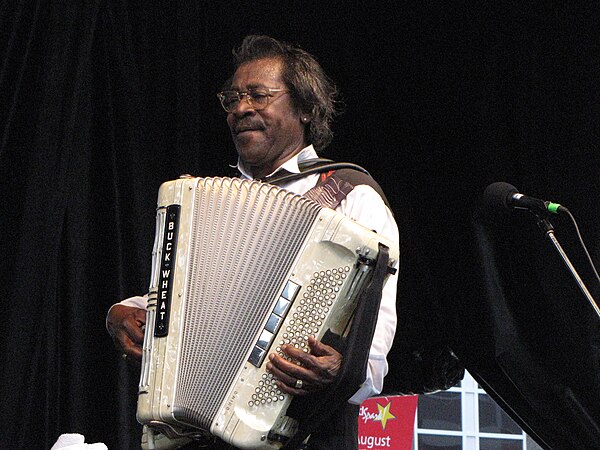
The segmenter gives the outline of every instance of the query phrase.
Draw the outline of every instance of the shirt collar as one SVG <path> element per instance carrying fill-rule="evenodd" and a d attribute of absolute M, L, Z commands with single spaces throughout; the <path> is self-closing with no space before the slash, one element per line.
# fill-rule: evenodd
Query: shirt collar
<path fill-rule="evenodd" d="M 302 149 L 299 153 L 298 153 L 286 161 L 270 174 L 267 176 L 271 176 L 281 170 L 284 170 L 291 173 L 299 173 L 301 172 L 298 165 L 300 161 L 301 162 L 313 158 L 317 158 L 317 154 L 312 144 Z M 237 170 L 242 174 L 242 178 L 251 179 L 253 178 L 251 174 L 245 169 L 242 163 L 238 157 Z"/>

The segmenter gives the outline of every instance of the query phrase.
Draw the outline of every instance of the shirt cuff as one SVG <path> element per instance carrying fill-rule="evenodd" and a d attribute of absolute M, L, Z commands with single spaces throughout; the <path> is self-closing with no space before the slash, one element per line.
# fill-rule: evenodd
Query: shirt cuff
<path fill-rule="evenodd" d="M 380 394 L 383 388 L 383 380 L 388 371 L 388 364 L 385 356 L 370 354 L 367 369 L 366 379 L 359 389 L 348 401 L 349 403 L 359 405 L 368 398 Z"/>
<path fill-rule="evenodd" d="M 120 305 L 139 308 L 142 309 L 146 309 L 147 306 L 148 296 L 146 295 L 142 296 L 135 296 L 125 299 L 118 303 Z"/>
<path fill-rule="evenodd" d="M 106 320 L 105 324 L 108 331 L 108 317 L 113 307 L 117 305 L 121 305 L 131 307 L 139 308 L 145 310 L 147 305 L 148 295 L 142 296 L 135 296 L 125 299 L 118 303 L 112 305 L 109 309 L 107 313 Z"/>

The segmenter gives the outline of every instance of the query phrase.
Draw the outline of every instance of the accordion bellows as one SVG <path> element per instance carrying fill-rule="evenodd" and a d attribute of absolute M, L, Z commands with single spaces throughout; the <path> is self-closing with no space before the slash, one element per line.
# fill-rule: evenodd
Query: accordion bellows
<path fill-rule="evenodd" d="M 271 375 L 265 372 L 266 357 L 285 342 L 307 350 L 308 335 L 320 338 L 328 329 L 343 336 L 351 318 L 358 295 L 368 281 L 371 270 L 369 263 L 377 254 L 379 242 L 393 248 L 387 240 L 347 218 L 304 197 L 265 183 L 234 178 L 184 178 L 164 183 L 159 190 L 156 230 L 138 405 L 138 421 L 170 437 L 207 432 L 241 448 L 279 448 L 295 431 L 295 422 L 284 415 L 291 398 L 278 390 Z M 398 254 L 391 253 L 391 265 L 398 260 Z"/>

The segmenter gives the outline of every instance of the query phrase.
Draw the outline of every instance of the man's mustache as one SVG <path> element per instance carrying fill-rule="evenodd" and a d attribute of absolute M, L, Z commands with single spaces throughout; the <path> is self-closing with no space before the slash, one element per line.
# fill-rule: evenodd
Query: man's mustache
<path fill-rule="evenodd" d="M 245 119 L 247 120 L 241 120 L 232 124 L 232 132 L 235 134 L 245 131 L 252 130 L 264 130 L 264 125 L 261 121 L 251 120 Z"/>

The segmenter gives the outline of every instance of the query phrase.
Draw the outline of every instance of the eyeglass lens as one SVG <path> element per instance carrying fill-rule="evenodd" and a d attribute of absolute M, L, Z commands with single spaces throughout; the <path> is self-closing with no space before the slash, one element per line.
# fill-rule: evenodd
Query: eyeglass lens
<path fill-rule="evenodd" d="M 230 112 L 235 109 L 243 97 L 245 97 L 249 105 L 256 110 L 264 109 L 268 105 L 269 95 L 267 91 L 262 89 L 254 89 L 247 92 L 229 91 L 224 91 L 220 97 L 223 108 L 228 112 Z"/>

